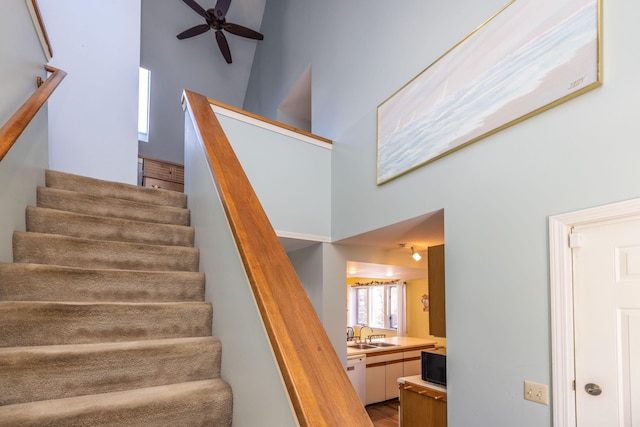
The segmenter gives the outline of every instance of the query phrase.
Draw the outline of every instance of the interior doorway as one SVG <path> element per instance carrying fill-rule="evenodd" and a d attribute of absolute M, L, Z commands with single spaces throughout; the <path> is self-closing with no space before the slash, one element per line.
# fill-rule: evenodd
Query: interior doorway
<path fill-rule="evenodd" d="M 357 291 L 370 297 L 372 290 L 388 285 L 392 287 L 397 283 L 402 285 L 402 298 L 398 300 L 398 328 L 385 328 L 374 322 L 375 333 L 391 336 L 407 336 L 419 338 L 433 338 L 430 329 L 428 270 L 428 249 L 444 244 L 444 210 L 441 209 L 361 234 L 335 243 L 353 248 L 344 252 L 346 263 L 347 315 L 345 319 L 347 327 L 353 328 L 356 335 L 362 324 L 360 317 L 360 307 L 371 307 L 365 304 L 355 305 L 352 301 L 361 301 L 360 297 L 354 298 Z M 443 346 L 445 342 L 443 337 L 438 344 Z M 371 328 L 371 322 L 364 321 Z"/>

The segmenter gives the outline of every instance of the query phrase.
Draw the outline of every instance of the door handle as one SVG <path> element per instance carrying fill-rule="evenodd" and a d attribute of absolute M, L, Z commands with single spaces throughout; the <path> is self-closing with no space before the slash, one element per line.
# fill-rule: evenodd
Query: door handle
<path fill-rule="evenodd" d="M 585 391 L 589 394 L 593 396 L 597 396 L 601 394 L 602 390 L 600 386 L 596 384 L 592 383 L 589 383 L 585 385 Z"/>

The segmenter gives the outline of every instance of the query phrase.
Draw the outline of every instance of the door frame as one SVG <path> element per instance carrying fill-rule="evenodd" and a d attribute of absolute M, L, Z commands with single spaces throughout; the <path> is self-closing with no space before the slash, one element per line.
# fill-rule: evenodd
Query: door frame
<path fill-rule="evenodd" d="M 548 217 L 549 218 L 550 274 L 550 305 L 551 323 L 552 365 L 553 427 L 576 427 L 576 409 L 574 384 L 575 372 L 573 297 L 573 282 L 572 253 L 569 243 L 569 235 L 572 227 L 640 215 L 640 199 L 629 200 Z"/>

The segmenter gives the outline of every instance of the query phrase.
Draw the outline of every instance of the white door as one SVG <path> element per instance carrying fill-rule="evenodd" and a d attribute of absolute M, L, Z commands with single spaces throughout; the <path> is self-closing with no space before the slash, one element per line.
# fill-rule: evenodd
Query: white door
<path fill-rule="evenodd" d="M 640 427 L 640 215 L 622 220 L 613 220 L 574 227 L 572 241 L 576 242 L 573 250 L 575 366 L 575 376 L 576 418 L 578 427 Z"/>

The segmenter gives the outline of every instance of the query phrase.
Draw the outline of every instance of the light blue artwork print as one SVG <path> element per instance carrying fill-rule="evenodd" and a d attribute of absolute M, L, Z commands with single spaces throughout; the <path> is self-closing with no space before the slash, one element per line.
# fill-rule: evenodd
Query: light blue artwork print
<path fill-rule="evenodd" d="M 599 47 L 599 0 L 516 0 L 509 4 L 378 107 L 377 183 L 381 184 L 517 122 L 529 116 L 580 94 L 600 84 Z"/>

